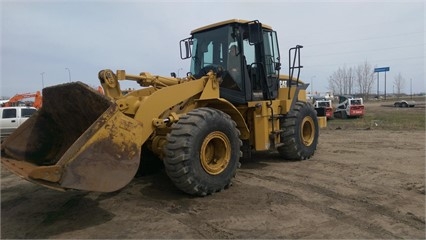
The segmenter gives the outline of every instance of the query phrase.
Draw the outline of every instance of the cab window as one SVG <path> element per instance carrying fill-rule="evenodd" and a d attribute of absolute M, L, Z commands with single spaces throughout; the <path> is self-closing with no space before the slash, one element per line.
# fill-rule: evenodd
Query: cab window
<path fill-rule="evenodd" d="M 21 117 L 29 117 L 33 115 L 37 110 L 32 108 L 24 108 L 22 109 L 21 110 Z"/>
<path fill-rule="evenodd" d="M 2 117 L 3 119 L 12 118 L 16 118 L 17 116 L 17 110 L 13 108 L 14 109 L 3 109 L 3 113 Z"/>

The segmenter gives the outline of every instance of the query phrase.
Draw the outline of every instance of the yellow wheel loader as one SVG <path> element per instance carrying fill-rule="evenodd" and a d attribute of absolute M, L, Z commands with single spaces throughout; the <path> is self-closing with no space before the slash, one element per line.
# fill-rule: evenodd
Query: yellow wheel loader
<path fill-rule="evenodd" d="M 27 180 L 57 190 L 75 189 L 89 191 L 111 192 L 121 189 L 132 180 L 145 156 L 153 156 L 164 163 L 166 173 L 177 187 L 188 194 L 203 196 L 217 192 L 229 186 L 242 159 L 250 158 L 252 151 L 278 151 L 285 160 L 304 160 L 313 156 L 318 143 L 319 128 L 326 125 L 326 117 L 318 117 L 313 107 L 306 99 L 306 89 L 308 85 L 299 80 L 300 68 L 300 45 L 289 50 L 289 75 L 280 75 L 281 64 L 276 32 L 270 27 L 259 22 L 233 19 L 209 25 L 192 31 L 190 37 L 180 41 L 181 59 L 191 58 L 191 69 L 184 78 L 158 76 L 143 72 L 138 75 L 131 75 L 122 70 L 115 71 L 103 70 L 99 72 L 99 79 L 104 91 L 104 96 L 81 82 L 69 83 L 43 88 L 43 107 L 3 142 L 1 146 L 1 158 L 3 166 Z M 142 88 L 124 94 L 119 86 L 122 80 L 136 81 Z M 234 48 L 231 56 L 229 48 Z"/>

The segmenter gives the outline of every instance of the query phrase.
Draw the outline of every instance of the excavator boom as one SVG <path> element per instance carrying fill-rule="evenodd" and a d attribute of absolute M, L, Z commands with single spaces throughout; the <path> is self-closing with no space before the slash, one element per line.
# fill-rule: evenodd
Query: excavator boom
<path fill-rule="evenodd" d="M 42 105 L 42 97 L 40 91 L 38 91 L 34 93 L 23 93 L 14 95 L 14 96 L 7 101 L 8 102 L 3 103 L 3 106 L 8 107 L 16 105 L 20 100 L 30 98 L 34 98 L 34 100 L 32 106 L 38 109 L 40 109 Z"/>

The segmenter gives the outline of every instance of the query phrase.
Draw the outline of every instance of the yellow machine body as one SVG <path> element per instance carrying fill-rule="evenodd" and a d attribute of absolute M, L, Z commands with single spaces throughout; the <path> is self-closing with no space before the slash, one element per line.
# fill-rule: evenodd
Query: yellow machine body
<path fill-rule="evenodd" d="M 287 75 L 279 75 L 280 86 L 274 99 L 248 101 L 244 104 L 231 102 L 221 96 L 221 86 L 226 76 L 214 71 L 209 71 L 201 77 L 188 76 L 183 78 L 155 76 L 145 72 L 135 75 L 129 75 L 123 70 L 116 71 L 103 70 L 98 74 L 105 96 L 80 82 L 63 84 L 43 89 L 43 107 L 2 143 L 1 148 L 2 153 L 1 160 L 4 167 L 27 180 L 57 190 L 77 189 L 90 191 L 111 192 L 126 186 L 134 177 L 140 165 L 142 146 L 146 146 L 160 159 L 168 159 L 169 170 L 172 179 L 176 178 L 177 185 L 186 192 L 203 195 L 218 191 L 229 185 L 229 178 L 235 176 L 235 169 L 227 170 L 229 164 L 236 168 L 238 160 L 241 155 L 240 149 L 231 149 L 243 142 L 242 147 L 249 151 L 280 150 L 284 153 L 286 123 L 281 120 L 287 116 L 296 126 L 297 138 L 308 147 L 312 144 L 315 151 L 318 132 L 316 121 L 320 127 L 326 127 L 326 121 L 311 115 L 300 118 L 296 115 L 294 109 L 302 109 L 307 103 L 305 87 L 303 82 Z M 183 130 L 193 126 L 194 131 L 198 131 L 197 126 L 188 120 L 189 117 L 204 119 L 211 112 L 219 122 L 223 120 L 230 125 L 207 133 L 201 140 L 199 159 L 195 166 L 189 159 L 179 163 L 181 157 L 174 157 L 174 135 L 185 139 L 185 132 L 179 132 L 177 122 Z M 183 185 L 176 175 L 180 174 L 179 164 L 183 164 L 182 173 L 204 169 L 206 176 L 198 183 L 191 185 L 192 178 L 198 176 L 196 172 L 185 180 L 190 186 Z M 142 88 L 123 94 L 119 83 L 122 79 L 136 81 Z M 230 20 L 193 31 L 197 32 L 216 28 L 225 24 L 248 24 L 239 20 Z M 227 175 L 221 186 L 215 186 L 214 177 L 225 178 L 221 175 Z M 187 150 L 184 142 L 181 147 L 177 148 L 176 152 Z M 202 186 L 207 178 L 212 179 L 210 189 L 209 182 Z M 300 158 L 309 158 L 313 153 L 309 154 Z M 263 26 L 269 31 L 270 26 Z"/>

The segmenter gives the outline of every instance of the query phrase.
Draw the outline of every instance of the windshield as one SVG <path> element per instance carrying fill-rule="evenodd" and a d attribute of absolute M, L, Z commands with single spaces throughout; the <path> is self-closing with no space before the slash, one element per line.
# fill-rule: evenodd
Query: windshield
<path fill-rule="evenodd" d="M 330 105 L 329 101 L 318 101 L 318 107 L 330 107 Z"/>
<path fill-rule="evenodd" d="M 351 99 L 353 100 L 349 100 L 351 101 L 351 105 L 362 105 L 362 103 L 360 99 Z"/>
<path fill-rule="evenodd" d="M 196 79 L 203 76 L 210 70 L 221 70 L 226 71 L 221 84 L 221 87 L 239 91 L 243 90 L 241 73 L 242 67 L 242 49 L 239 44 L 238 39 L 239 34 L 238 29 L 239 28 L 228 25 L 207 31 L 194 34 L 192 41 L 193 46 L 192 53 L 191 68 L 190 70 Z"/>
<path fill-rule="evenodd" d="M 222 27 L 213 30 L 194 34 L 193 39 L 193 44 L 191 66 L 190 72 L 194 75 L 196 75 L 200 72 L 202 68 L 213 65 L 218 66 L 225 66 L 225 53 L 228 53 L 228 47 L 230 42 L 231 42 L 228 38 L 224 38 L 224 36 L 230 36 L 229 32 L 230 28 L 228 27 Z"/>

